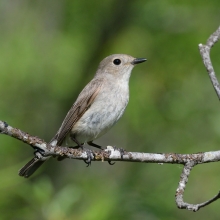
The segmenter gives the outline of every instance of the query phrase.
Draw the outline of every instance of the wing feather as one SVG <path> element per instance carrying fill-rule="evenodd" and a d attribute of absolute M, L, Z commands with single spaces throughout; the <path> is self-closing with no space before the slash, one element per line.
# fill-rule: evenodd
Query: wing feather
<path fill-rule="evenodd" d="M 57 145 L 61 145 L 65 138 L 71 130 L 75 124 L 89 108 L 94 101 L 99 92 L 101 87 L 103 83 L 103 80 L 99 79 L 93 79 L 82 91 L 79 95 L 75 103 L 74 103 L 69 111 L 66 116 L 60 128 L 57 133 L 53 138 L 51 141 L 52 142 L 53 140 L 57 140 Z"/>

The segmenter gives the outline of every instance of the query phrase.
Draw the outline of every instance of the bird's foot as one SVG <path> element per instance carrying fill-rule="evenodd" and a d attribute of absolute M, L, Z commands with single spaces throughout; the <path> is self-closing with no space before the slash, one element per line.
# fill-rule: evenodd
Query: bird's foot
<path fill-rule="evenodd" d="M 36 153 L 40 153 L 43 157 L 45 155 L 45 151 L 43 149 L 36 147 L 34 147 L 34 155 L 36 155 Z"/>
<path fill-rule="evenodd" d="M 122 148 L 116 148 L 114 145 L 113 149 L 119 151 L 122 159 L 123 159 L 123 155 L 125 154 L 125 150 Z M 116 163 L 114 162 L 113 162 L 110 160 L 108 161 L 109 165 L 113 165 Z"/>
<path fill-rule="evenodd" d="M 114 165 L 116 163 L 111 161 L 111 160 L 108 160 L 109 165 Z"/>
<path fill-rule="evenodd" d="M 91 162 L 94 157 L 92 151 L 91 150 L 86 148 L 81 144 L 78 143 L 78 145 L 70 148 L 76 149 L 80 148 L 84 151 L 85 151 L 87 155 L 87 159 L 86 160 L 82 160 L 87 164 L 87 167 L 91 165 Z"/>
<path fill-rule="evenodd" d="M 83 148 L 83 150 L 85 150 L 87 155 L 87 159 L 83 161 L 87 164 L 87 167 L 91 166 L 91 162 L 94 157 L 94 156 L 91 150 L 89 149 Z"/>

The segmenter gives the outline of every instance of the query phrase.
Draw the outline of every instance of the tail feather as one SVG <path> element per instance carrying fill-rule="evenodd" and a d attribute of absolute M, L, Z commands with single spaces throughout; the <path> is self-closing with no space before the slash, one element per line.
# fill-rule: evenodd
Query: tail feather
<path fill-rule="evenodd" d="M 51 157 L 52 156 L 42 157 L 42 154 L 41 157 L 38 157 L 37 154 L 40 153 L 36 151 L 35 153 L 35 157 L 32 159 L 25 165 L 20 169 L 18 173 L 19 175 L 24 177 L 27 178 L 33 174 L 43 163 Z M 49 143 L 54 146 L 57 144 L 56 135 Z"/>
<path fill-rule="evenodd" d="M 24 177 L 27 178 L 33 174 L 45 161 L 45 160 L 40 159 L 36 157 L 35 157 L 31 160 L 19 170 L 19 175 Z"/>

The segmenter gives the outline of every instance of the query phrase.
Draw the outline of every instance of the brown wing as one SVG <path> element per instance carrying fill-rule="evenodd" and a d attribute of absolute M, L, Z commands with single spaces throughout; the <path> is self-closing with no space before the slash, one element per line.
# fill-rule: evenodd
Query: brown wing
<path fill-rule="evenodd" d="M 57 133 L 53 138 L 51 141 L 52 142 L 53 140 L 57 140 L 57 145 L 61 145 L 63 141 L 74 125 L 82 116 L 89 108 L 94 101 L 96 97 L 99 92 L 103 82 L 101 79 L 95 79 L 90 82 L 82 91 L 79 95 L 76 101 L 71 108 L 67 114 L 60 128 Z"/>

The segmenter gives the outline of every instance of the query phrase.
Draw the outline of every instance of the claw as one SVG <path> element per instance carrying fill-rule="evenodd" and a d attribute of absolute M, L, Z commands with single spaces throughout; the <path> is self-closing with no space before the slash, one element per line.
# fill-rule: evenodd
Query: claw
<path fill-rule="evenodd" d="M 88 165 L 85 167 L 89 167 L 91 164 L 91 162 L 87 162 L 85 159 L 84 162 Z"/>
<path fill-rule="evenodd" d="M 45 152 L 43 149 L 37 147 L 33 147 L 34 149 L 34 156 L 37 152 L 40 153 L 43 157 Z"/>
<path fill-rule="evenodd" d="M 7 121 L 6 123 L 5 121 L 3 122 L 5 127 L 8 127 Z"/>
<path fill-rule="evenodd" d="M 108 161 L 109 165 L 114 165 L 115 163 L 114 161 L 113 164 L 111 160 L 110 160 Z"/>
<path fill-rule="evenodd" d="M 92 151 L 88 149 L 86 149 L 87 157 L 87 159 L 83 161 L 87 164 L 87 167 L 91 166 L 91 162 L 94 156 L 93 155 Z"/>
<path fill-rule="evenodd" d="M 91 150 L 87 149 L 86 149 L 82 146 L 84 145 L 79 142 L 78 141 L 73 135 L 71 138 L 78 146 L 76 147 L 72 147 L 75 148 L 81 148 L 81 149 L 86 151 L 87 155 L 87 159 L 83 161 L 87 164 L 87 167 L 91 165 L 91 160 L 93 159 L 93 155 Z"/>

